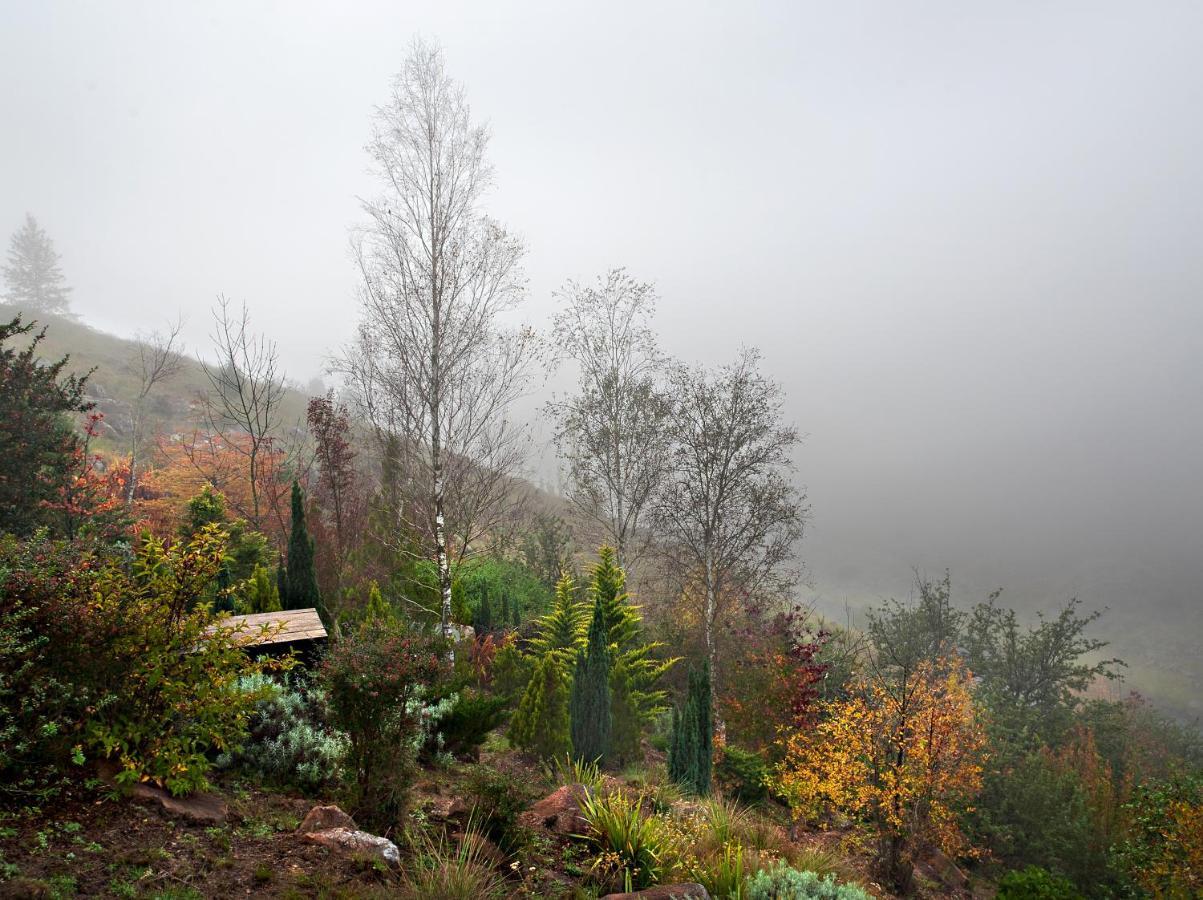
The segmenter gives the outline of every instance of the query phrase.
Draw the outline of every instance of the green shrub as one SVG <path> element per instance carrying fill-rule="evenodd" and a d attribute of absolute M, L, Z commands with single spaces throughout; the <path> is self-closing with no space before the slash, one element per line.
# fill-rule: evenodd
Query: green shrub
<path fill-rule="evenodd" d="M 800 871 L 781 863 L 775 866 L 759 870 L 747 880 L 744 895 L 747 900 L 872 900 L 871 896 L 859 886 L 837 883 L 831 875 L 821 877 L 812 871 Z"/>
<path fill-rule="evenodd" d="M 218 620 L 201 598 L 220 570 L 226 542 L 218 526 L 207 526 L 190 540 L 167 547 L 156 538 L 146 537 L 129 566 L 114 562 L 80 576 L 77 613 L 91 617 L 86 682 L 103 692 L 86 720 L 85 745 L 118 762 L 118 784 L 152 780 L 178 795 L 206 787 L 211 754 L 240 743 L 259 696 L 238 689 L 239 678 L 260 672 L 271 663 L 249 661 L 242 648 L 247 636 Z"/>
<path fill-rule="evenodd" d="M 511 721 L 510 736 L 516 745 L 544 759 L 556 758 L 572 752 L 568 707 L 569 689 L 563 665 L 555 653 L 547 652 L 540 658 L 520 703 Z"/>
<path fill-rule="evenodd" d="M 533 572 L 520 562 L 494 556 L 486 556 L 461 564 L 456 571 L 455 613 L 458 619 L 473 624 L 479 634 L 501 631 L 518 626 L 532 616 L 542 614 L 550 604 L 551 592 Z"/>
<path fill-rule="evenodd" d="M 218 757 L 217 764 L 221 767 L 236 766 L 267 781 L 284 786 L 293 786 L 312 794 L 332 786 L 339 780 L 342 762 L 348 747 L 347 736 L 327 726 L 326 694 L 319 688 L 310 688 L 307 694 L 290 686 L 272 683 L 266 676 L 257 675 L 240 679 L 239 689 L 260 696 L 250 720 L 249 737 L 239 748 Z"/>
<path fill-rule="evenodd" d="M 408 861 L 402 896 L 423 900 L 434 898 L 441 900 L 486 900 L 505 896 L 505 880 L 494 870 L 488 855 L 487 845 L 475 822 L 470 822 L 465 832 L 454 845 L 444 833 L 436 840 L 426 833 L 409 834 L 409 843 L 415 852 Z"/>
<path fill-rule="evenodd" d="M 422 726 L 422 694 L 444 670 L 445 647 L 441 641 L 406 631 L 401 625 L 378 621 L 367 621 L 350 637 L 333 644 L 323 664 L 319 681 L 328 694 L 332 724 L 348 735 L 347 769 L 352 779 L 350 800 L 355 818 L 366 826 L 384 830 L 395 824 L 411 781 L 419 745 L 424 737 Z"/>
<path fill-rule="evenodd" d="M 260 672 L 269 664 L 249 661 L 240 646 L 244 639 L 214 617 L 205 598 L 223 563 L 226 536 L 215 526 L 206 526 L 189 540 L 169 546 L 147 537 L 130 559 L 115 553 L 53 545 L 39 538 L 24 547 L 8 542 L 0 552 L 0 698 L 19 695 L 19 702 L 5 702 L 0 717 L 0 770 L 35 759 L 62 767 L 68 754 L 80 763 L 87 752 L 113 759 L 119 765 L 118 784 L 151 780 L 178 794 L 205 787 L 211 754 L 241 742 L 258 696 L 238 690 L 238 678 Z"/>
<path fill-rule="evenodd" d="M 434 722 L 432 727 L 442 751 L 460 757 L 467 755 L 483 744 L 488 734 L 502 723 L 509 703 L 505 697 L 491 696 L 467 690 L 463 690 L 456 696 L 449 709 Z"/>
<path fill-rule="evenodd" d="M 614 660 L 610 673 L 611 721 L 610 745 L 607 760 L 610 765 L 620 767 L 642 759 L 641 741 L 643 717 L 639 708 L 632 678 L 621 656 Z"/>
<path fill-rule="evenodd" d="M 1182 897 L 1203 895 L 1203 773 L 1190 775 L 1179 775 L 1166 780 L 1155 780 L 1139 786 L 1124 808 L 1130 821 L 1127 839 L 1115 850 L 1116 861 L 1131 883 L 1154 897 Z"/>
<path fill-rule="evenodd" d="M 9 536 L 0 537 L 0 792 L 33 790 L 52 778 L 56 767 L 67 765 L 72 744 L 78 740 L 84 709 L 95 685 L 85 685 L 77 675 L 88 635 L 74 626 L 78 617 L 71 614 L 67 594 L 80 558 L 78 549 L 66 543 L 49 541 L 43 534 L 24 544 Z"/>
<path fill-rule="evenodd" d="M 523 828 L 517 824 L 518 817 L 537 797 L 528 783 L 517 778 L 485 767 L 476 767 L 470 774 L 466 784 L 467 796 L 473 807 L 473 820 L 484 835 L 493 841 L 506 853 L 512 853 L 526 845 L 528 836 Z"/>
<path fill-rule="evenodd" d="M 724 748 L 715 772 L 716 778 L 725 791 L 743 803 L 750 804 L 758 803 L 767 797 L 768 771 L 764 761 L 759 754 L 728 745 Z"/>
<path fill-rule="evenodd" d="M 613 886 L 638 890 L 656 884 L 660 878 L 665 858 L 672 850 L 671 840 L 656 817 L 644 816 L 639 799 L 629 798 L 620 792 L 606 795 L 589 792 L 581 800 L 581 814 L 587 824 L 587 838 L 602 852 L 595 863 L 594 870 L 601 878 L 613 881 Z"/>
<path fill-rule="evenodd" d="M 536 657 L 522 653 L 512 635 L 499 642 L 489 670 L 492 690 L 498 695 L 512 702 L 520 698 L 528 685 L 537 663 Z"/>
<path fill-rule="evenodd" d="M 1085 900 L 1068 879 L 1053 874 L 1038 866 L 1029 866 L 1023 870 L 1009 872 L 1000 880 L 998 892 L 996 896 L 997 900 Z"/>

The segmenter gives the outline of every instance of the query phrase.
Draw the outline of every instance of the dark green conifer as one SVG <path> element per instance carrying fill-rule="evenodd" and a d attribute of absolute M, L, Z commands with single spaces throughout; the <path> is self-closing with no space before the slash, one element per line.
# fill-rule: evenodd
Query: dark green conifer
<path fill-rule="evenodd" d="M 610 686 L 610 655 L 605 613 L 601 603 L 597 600 L 589 629 L 586 648 L 578 654 L 576 663 L 570 702 L 571 733 L 575 755 L 582 760 L 605 762 L 609 749 L 612 721 Z"/>
<path fill-rule="evenodd" d="M 696 677 L 695 708 L 697 744 L 694 774 L 694 791 L 699 795 L 709 794 L 711 783 L 713 759 L 713 721 L 710 672 L 708 660 Z"/>
<path fill-rule="evenodd" d="M 475 632 L 478 637 L 488 633 L 493 629 L 494 616 L 487 588 L 482 593 L 474 611 L 472 623 Z"/>
<path fill-rule="evenodd" d="M 298 483 L 294 479 L 291 499 L 292 515 L 287 564 L 285 576 L 286 594 L 280 598 L 284 609 L 321 608 L 321 600 L 314 567 L 314 542 L 307 529 L 302 493 Z"/>
<path fill-rule="evenodd" d="M 277 596 L 281 610 L 287 606 L 287 583 L 285 562 L 283 554 L 280 554 L 276 570 L 276 582 Z"/>
<path fill-rule="evenodd" d="M 713 745 L 710 678 L 708 664 L 704 664 L 700 672 L 690 670 L 687 695 L 683 709 L 674 708 L 672 733 L 670 737 L 668 772 L 672 780 L 696 795 L 708 795 L 711 783 Z"/>
<path fill-rule="evenodd" d="M 572 752 L 568 704 L 567 678 L 562 661 L 554 653 L 545 653 L 538 661 L 510 724 L 510 738 L 520 747 L 544 759 L 561 759 Z"/>

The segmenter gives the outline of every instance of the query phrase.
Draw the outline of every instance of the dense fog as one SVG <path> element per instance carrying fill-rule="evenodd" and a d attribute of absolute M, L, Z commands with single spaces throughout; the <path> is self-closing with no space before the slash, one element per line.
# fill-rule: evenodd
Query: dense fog
<path fill-rule="evenodd" d="M 910 591 L 913 567 L 930 574 L 951 568 L 958 599 L 976 601 L 998 586 L 1023 610 L 1051 608 L 1076 595 L 1090 608 L 1110 606 L 1103 630 L 1137 664 L 1163 649 L 1172 705 L 1189 711 L 1203 612 L 1203 301 L 1203 168 L 1201 7 L 1194 3 L 843 5 L 780 3 L 704 10 L 695 4 L 500 5 L 95 4 L 5 2 L 0 13 L 0 122 L 0 231 L 11 233 L 31 211 L 54 237 L 82 320 L 125 336 L 183 310 L 189 347 L 204 346 L 215 294 L 247 300 L 256 325 L 277 339 L 291 379 L 305 386 L 353 334 L 356 278 L 347 244 L 370 182 L 364 150 L 368 118 L 416 32 L 440 42 L 478 117 L 491 123 L 496 181 L 488 209 L 526 240 L 529 295 L 519 318 L 541 327 L 556 309 L 555 288 L 620 265 L 657 285 L 662 346 L 686 361 L 726 362 L 742 344 L 762 348 L 765 370 L 785 386 L 788 414 L 807 436 L 796 463 L 813 512 L 801 553 L 811 576 L 805 595 L 829 612 Z M 552 454 L 539 449 L 530 462 L 533 478 L 554 483 Z M 548 388 L 537 382 L 523 406 L 533 415 Z"/>

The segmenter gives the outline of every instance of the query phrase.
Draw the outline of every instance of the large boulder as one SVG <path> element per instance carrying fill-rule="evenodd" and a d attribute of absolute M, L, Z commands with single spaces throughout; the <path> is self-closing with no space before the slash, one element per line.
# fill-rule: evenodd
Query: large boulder
<path fill-rule="evenodd" d="M 587 788 L 580 784 L 563 785 L 519 815 L 518 820 L 520 824 L 528 828 L 541 829 L 564 835 L 582 833 L 587 824 L 581 813 L 580 803 L 586 794 Z"/>
<path fill-rule="evenodd" d="M 302 834 L 323 831 L 338 828 L 353 830 L 357 828 L 353 819 L 336 805 L 323 806 L 319 805 L 312 808 L 296 830 L 298 834 Z"/>
<path fill-rule="evenodd" d="M 223 824 L 229 816 L 228 807 L 224 800 L 214 794 L 198 793 L 182 797 L 175 797 L 162 788 L 151 783 L 144 782 L 134 785 L 130 793 L 134 800 L 158 806 L 162 811 L 171 817 L 184 820 L 192 824 L 210 826 Z"/>
<path fill-rule="evenodd" d="M 385 838 L 364 832 L 343 827 L 338 827 L 324 830 L 301 833 L 301 839 L 354 857 L 376 859 L 392 865 L 400 865 L 399 850 L 393 842 Z"/>
<path fill-rule="evenodd" d="M 399 865 L 400 857 L 398 847 L 390 840 L 359 830 L 351 817 L 336 805 L 320 805 L 312 808 L 295 831 L 301 839 L 351 856 L 375 859 L 394 865 Z"/>
<path fill-rule="evenodd" d="M 710 900 L 710 896 L 705 887 L 697 883 L 680 883 L 668 885 L 662 885 L 635 892 L 615 893 L 604 896 L 601 900 Z"/>

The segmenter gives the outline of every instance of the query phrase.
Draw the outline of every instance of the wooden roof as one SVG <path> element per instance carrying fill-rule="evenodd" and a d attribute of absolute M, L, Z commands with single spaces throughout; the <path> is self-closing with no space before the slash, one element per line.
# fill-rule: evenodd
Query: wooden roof
<path fill-rule="evenodd" d="M 327 633 L 315 608 L 232 616 L 221 620 L 220 626 L 246 632 L 246 644 L 250 646 L 270 645 L 313 640 L 326 640 Z M 268 626 L 271 630 L 262 634 L 263 626 Z"/>

